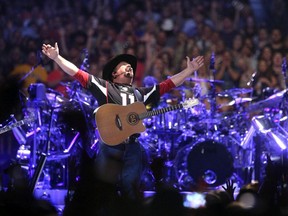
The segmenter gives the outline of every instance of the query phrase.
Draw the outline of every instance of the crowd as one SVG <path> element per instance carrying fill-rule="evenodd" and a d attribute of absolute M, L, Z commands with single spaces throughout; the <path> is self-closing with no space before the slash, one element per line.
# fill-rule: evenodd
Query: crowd
<path fill-rule="evenodd" d="M 101 74 L 103 66 L 112 56 L 123 53 L 136 55 L 138 59 L 135 85 L 142 87 L 144 78 L 150 76 L 154 77 L 156 82 L 160 82 L 185 67 L 185 55 L 191 58 L 201 55 L 205 56 L 205 66 L 198 70 L 197 78 L 221 80 L 225 82 L 216 86 L 218 92 L 234 88 L 253 88 L 253 98 L 263 99 L 269 94 L 282 90 L 286 88 L 286 71 L 282 67 L 284 59 L 288 57 L 288 41 L 287 18 L 288 4 L 285 0 L 261 1 L 236 0 L 230 1 L 203 0 L 199 1 L 179 0 L 174 1 L 154 0 L 143 1 L 139 0 L 81 0 L 77 1 L 61 0 L 47 0 L 43 1 L 31 0 L 24 1 L 18 0 L 11 1 L 5 0 L 0 0 L 0 82 L 2 88 L 0 92 L 1 101 L 5 101 L 1 108 L 1 124 L 8 118 L 10 114 L 15 113 L 21 109 L 21 104 L 13 98 L 18 98 L 17 92 L 9 91 L 21 88 L 21 92 L 27 96 L 27 87 L 32 83 L 39 82 L 44 83 L 47 87 L 66 94 L 63 83 L 73 81 L 69 76 L 65 75 L 57 65 L 42 55 L 40 50 L 43 43 L 53 44 L 57 42 L 64 57 L 78 66 L 83 65 L 85 54 L 89 54 L 88 61 L 85 65 L 89 73 L 97 76 Z M 84 208 L 89 207 L 87 211 L 94 208 L 98 215 L 118 215 L 129 209 L 131 215 L 154 214 L 181 215 L 179 212 L 175 213 L 171 208 L 182 209 L 176 204 L 183 201 L 173 191 L 165 191 L 159 194 L 151 204 L 151 212 L 147 213 L 139 203 L 132 206 L 125 200 L 119 201 L 115 194 L 108 192 L 114 199 L 106 204 L 99 196 L 93 197 L 86 189 L 81 188 L 79 196 L 83 206 L 70 205 L 66 215 L 79 213 Z M 287 201 L 285 204 L 285 187 L 281 192 L 274 183 L 280 179 L 273 179 L 273 174 L 269 173 L 265 188 L 270 192 L 269 196 L 277 197 L 279 202 L 265 198 L 265 202 L 249 211 L 230 197 L 226 199 L 218 194 L 209 196 L 214 203 L 209 206 L 214 211 L 209 211 L 201 209 L 191 212 L 183 209 L 182 215 L 222 214 L 257 215 L 287 215 Z M 201 95 L 209 94 L 210 82 L 201 82 Z M 11 151 L 12 147 L 6 147 L 1 141 L 0 146 L 0 156 L 4 152 Z M 172 206 L 166 198 L 172 194 L 175 200 Z M 188 80 L 184 85 L 188 88 L 195 85 Z M 101 193 L 107 187 L 101 188 L 95 187 L 95 191 Z M 99 203 L 99 205 L 91 204 L 87 197 Z M 0 160 L 0 168 L 5 162 L 3 156 Z M 16 83 L 12 78 L 16 76 L 21 82 Z M 107 214 L 108 208 L 114 205 L 115 208 Z M 270 208 L 266 211 L 259 211 L 265 207 Z M 101 203 L 105 206 L 99 213 Z M 83 193 L 89 194 L 84 200 Z M 105 195 L 104 200 L 109 200 L 109 196 Z M 13 156 L 16 152 L 8 152 Z M 123 206 L 116 204 L 118 200 Z M 264 194 L 256 193 L 257 197 Z M 167 205 L 171 206 L 170 213 Z M 52 209 L 49 213 L 56 213 Z M 4 201 L 0 205 L 0 210 L 3 205 Z"/>
<path fill-rule="evenodd" d="M 19 74 L 23 76 L 30 71 L 31 67 L 41 63 L 24 81 L 24 88 L 36 81 L 45 83 L 49 87 L 58 89 L 60 81 L 70 80 L 51 62 L 46 59 L 40 59 L 37 52 L 43 43 L 53 43 L 58 41 L 63 55 L 71 61 L 80 66 L 83 60 L 83 50 L 86 49 L 89 54 L 89 73 L 97 75 L 102 69 L 103 64 L 113 56 L 122 53 L 135 54 L 138 58 L 136 84 L 140 86 L 144 77 L 150 75 L 161 81 L 181 68 L 186 55 L 194 57 L 200 54 L 206 56 L 206 67 L 199 71 L 198 77 L 211 78 L 212 74 L 209 64 L 211 53 L 215 53 L 215 79 L 224 80 L 226 85 L 218 87 L 222 90 L 238 87 L 245 88 L 253 72 L 258 71 L 257 78 L 254 85 L 255 91 L 259 94 L 263 88 L 283 89 L 285 84 L 282 79 L 281 68 L 282 59 L 287 56 L 288 44 L 287 30 L 284 21 L 287 15 L 287 2 L 279 0 L 275 2 L 259 5 L 265 8 L 261 11 L 247 1 L 205 1 L 201 2 L 177 1 L 84 1 L 71 2 L 67 1 L 44 1 L 40 3 L 32 0 L 24 3 L 16 0 L 13 4 L 8 1 L 2 0 L 1 13 L 1 77 Z M 257 11 L 263 16 L 256 16 Z"/>

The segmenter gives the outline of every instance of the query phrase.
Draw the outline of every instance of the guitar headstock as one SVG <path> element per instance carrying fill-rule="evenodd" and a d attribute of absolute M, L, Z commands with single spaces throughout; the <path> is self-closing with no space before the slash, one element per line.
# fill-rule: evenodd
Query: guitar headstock
<path fill-rule="evenodd" d="M 184 109 L 185 108 L 190 108 L 195 106 L 199 104 L 199 100 L 195 98 L 190 98 L 186 100 L 182 103 Z"/>

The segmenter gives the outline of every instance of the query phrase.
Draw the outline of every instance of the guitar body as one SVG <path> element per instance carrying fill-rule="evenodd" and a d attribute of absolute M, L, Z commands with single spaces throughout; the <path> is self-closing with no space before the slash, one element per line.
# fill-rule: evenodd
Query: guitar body
<path fill-rule="evenodd" d="M 95 117 L 98 130 L 99 138 L 105 143 L 112 146 L 120 144 L 124 141 L 130 136 L 136 133 L 141 133 L 146 129 L 143 124 L 142 119 L 151 116 L 156 115 L 178 109 L 192 107 L 198 104 L 200 102 L 196 99 L 190 99 L 180 104 L 164 108 L 157 110 L 147 112 L 146 108 L 144 104 L 140 102 L 136 102 L 127 106 L 123 106 L 115 104 L 106 104 L 101 106 L 97 109 Z"/>
<path fill-rule="evenodd" d="M 145 127 L 142 121 L 139 117 L 139 114 L 147 112 L 144 104 L 140 102 L 135 102 L 135 103 L 125 106 L 114 104 L 106 104 L 99 107 L 96 113 L 95 117 L 98 130 L 101 140 L 108 145 L 114 146 L 119 144 L 124 141 L 133 134 L 138 133 L 145 131 Z"/>

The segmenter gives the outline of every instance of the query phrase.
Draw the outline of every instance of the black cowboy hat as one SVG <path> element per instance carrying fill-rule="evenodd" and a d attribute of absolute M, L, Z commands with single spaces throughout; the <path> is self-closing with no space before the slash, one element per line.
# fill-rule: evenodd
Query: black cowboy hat
<path fill-rule="evenodd" d="M 110 81 L 112 81 L 112 74 L 116 66 L 121 62 L 126 62 L 130 64 L 133 69 L 134 78 L 135 76 L 137 64 L 137 59 L 135 56 L 128 54 L 121 54 L 114 57 L 105 64 L 103 68 L 102 78 L 105 80 Z"/>

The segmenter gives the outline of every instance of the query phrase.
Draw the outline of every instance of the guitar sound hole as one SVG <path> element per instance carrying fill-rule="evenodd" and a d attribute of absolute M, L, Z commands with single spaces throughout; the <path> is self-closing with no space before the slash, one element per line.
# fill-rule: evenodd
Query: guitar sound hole
<path fill-rule="evenodd" d="M 135 125 L 139 122 L 139 118 L 138 114 L 133 112 L 134 113 L 129 113 L 127 116 L 127 122 L 131 125 Z"/>

